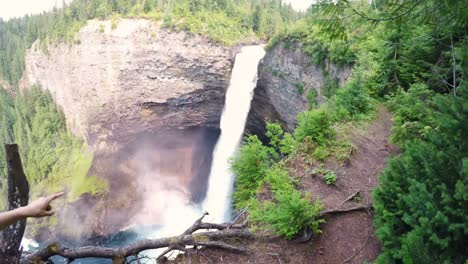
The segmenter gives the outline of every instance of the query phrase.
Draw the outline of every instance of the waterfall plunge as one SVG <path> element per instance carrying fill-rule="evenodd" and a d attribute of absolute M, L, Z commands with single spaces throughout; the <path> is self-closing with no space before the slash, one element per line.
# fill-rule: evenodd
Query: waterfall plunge
<path fill-rule="evenodd" d="M 236 57 L 229 87 L 227 91 L 225 104 L 221 119 L 221 134 L 215 147 L 213 157 L 207 192 L 202 208 L 210 214 L 206 221 L 222 223 L 229 220 L 231 211 L 231 199 L 234 181 L 234 176 L 229 170 L 229 160 L 235 153 L 242 137 L 254 90 L 257 80 L 257 70 L 258 64 L 265 54 L 263 46 L 245 46 Z M 195 221 L 203 213 L 199 206 L 190 203 L 187 199 L 173 192 L 159 190 L 154 192 L 157 196 L 144 206 L 152 209 L 152 203 L 158 202 L 166 204 L 164 215 L 164 225 L 160 228 L 140 232 L 140 238 L 156 238 L 179 235 Z M 26 248 L 37 249 L 37 242 L 24 238 L 21 244 Z M 157 257 L 164 249 L 150 250 L 142 252 L 145 256 Z M 103 263 L 99 260 L 81 260 L 80 263 Z M 150 188 L 158 189 L 156 185 Z"/>
<path fill-rule="evenodd" d="M 231 77 L 230 85 L 227 91 L 225 104 L 221 119 L 221 134 L 215 147 L 214 152 L 206 197 L 203 203 L 203 209 L 211 214 L 208 219 L 214 222 L 224 222 L 228 220 L 231 214 L 231 199 L 234 181 L 235 176 L 229 171 L 229 160 L 235 153 L 239 145 L 243 134 L 248 113 L 249 112 L 254 89 L 257 82 L 257 72 L 258 64 L 265 54 L 263 46 L 247 46 L 242 48 L 241 52 L 236 56 L 235 63 Z"/>
<path fill-rule="evenodd" d="M 206 197 L 202 205 L 203 210 L 209 212 L 209 216 L 205 218 L 205 221 L 218 223 L 223 223 L 229 220 L 231 213 L 231 200 L 235 176 L 229 171 L 229 160 L 235 153 L 242 138 L 248 113 L 253 95 L 253 91 L 257 82 L 257 72 L 258 64 L 265 54 L 263 46 L 245 46 L 236 56 L 229 87 L 227 91 L 225 104 L 221 119 L 221 134 L 214 149 L 210 175 Z M 171 206 L 173 210 L 164 213 L 168 220 L 162 228 L 145 234 L 145 238 L 154 238 L 172 236 L 181 234 L 187 228 L 202 214 L 199 207 L 182 201 Z M 143 252 L 146 256 L 156 257 L 161 253 L 163 249 L 151 250 Z M 169 203 L 179 201 L 168 195 L 164 195 Z"/>

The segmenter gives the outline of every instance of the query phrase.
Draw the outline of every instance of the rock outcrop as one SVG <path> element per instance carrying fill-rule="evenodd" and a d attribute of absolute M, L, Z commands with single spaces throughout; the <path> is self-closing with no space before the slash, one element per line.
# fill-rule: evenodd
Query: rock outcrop
<path fill-rule="evenodd" d="M 314 64 L 308 56 L 302 52 L 300 44 L 287 47 L 280 43 L 268 51 L 259 66 L 258 81 L 254 94 L 252 105 L 247 122 L 246 129 L 247 133 L 255 134 L 264 139 L 266 121 L 279 122 L 287 132 L 292 132 L 297 124 L 297 114 L 309 108 L 309 103 L 307 97 L 311 89 L 315 89 L 317 95 L 316 100 L 319 104 L 324 101 L 323 90 L 328 78 L 331 80 L 336 80 L 340 86 L 345 82 L 350 75 L 350 69 L 347 67 L 339 67 L 327 62 L 322 66 Z M 302 94 L 297 90 L 302 89 Z"/>
<path fill-rule="evenodd" d="M 158 224 L 167 202 L 171 202 L 168 193 L 184 202 L 200 202 L 205 195 L 213 149 L 219 134 L 219 125 L 234 58 L 232 50 L 200 36 L 184 32 L 172 32 L 149 20 L 141 19 L 121 19 L 116 27 L 112 29 L 112 22 L 92 20 L 75 35 L 75 45 L 59 44 L 49 47 L 46 54 L 40 48 L 40 43 L 36 42 L 26 54 L 26 68 L 20 85 L 23 89 L 32 84 L 38 84 L 44 89 L 48 90 L 65 115 L 68 128 L 76 135 L 83 137 L 94 153 L 93 165 L 88 174 L 105 177 L 109 183 L 109 194 L 103 199 L 85 196 L 79 201 L 69 206 L 59 221 L 57 230 L 66 230 L 57 235 L 76 238 L 110 234 L 133 223 L 131 219 L 141 214 L 146 223 Z M 163 186 L 171 186 L 170 190 Z"/>
<path fill-rule="evenodd" d="M 48 55 L 39 49 L 39 43 L 35 43 L 26 55 L 26 69 L 21 83 L 23 87 L 29 84 L 39 84 L 45 89 L 49 90 L 57 103 L 64 111 L 69 129 L 75 134 L 83 137 L 89 145 L 97 149 L 101 148 L 100 143 L 131 141 L 133 136 L 143 132 L 157 132 L 161 130 L 201 127 L 218 128 L 224 102 L 225 92 L 228 86 L 233 60 L 230 50 L 220 45 L 215 44 L 200 36 L 182 32 L 170 32 L 152 21 L 141 19 L 124 19 L 119 21 L 117 27 L 113 29 L 111 21 L 102 21 L 92 20 L 76 35 L 74 45 L 59 44 L 48 48 Z"/>

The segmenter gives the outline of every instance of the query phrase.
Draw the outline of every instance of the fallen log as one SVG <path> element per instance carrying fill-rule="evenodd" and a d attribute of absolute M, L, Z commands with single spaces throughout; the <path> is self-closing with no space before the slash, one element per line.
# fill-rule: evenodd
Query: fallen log
<path fill-rule="evenodd" d="M 5 144 L 5 148 L 7 163 L 7 177 L 8 195 L 7 199 L 8 203 L 8 210 L 13 210 L 20 207 L 28 205 L 29 193 L 29 185 L 24 173 L 17 145 L 15 144 Z M 0 244 L 0 263 L 10 264 L 19 262 L 21 254 L 20 244 L 26 227 L 26 218 L 6 228 L 2 233 Z"/>
<path fill-rule="evenodd" d="M 90 257 L 112 259 L 114 264 L 120 264 L 125 263 L 127 257 L 138 255 L 140 252 L 151 249 L 169 248 L 164 254 L 176 249 L 183 251 L 188 247 L 199 248 L 197 247 L 216 248 L 226 250 L 238 253 L 244 253 L 248 251 L 247 249 L 229 244 L 223 241 L 236 238 L 251 239 L 255 238 L 254 234 L 239 225 L 203 223 L 201 217 L 185 232 L 182 235 L 157 239 L 147 240 L 143 240 L 123 247 L 115 248 L 93 246 L 89 246 L 74 248 L 68 248 L 64 247 L 58 243 L 54 243 L 43 249 L 22 259 L 21 264 L 32 264 L 41 263 L 56 255 L 72 260 L 77 259 Z M 214 229 L 219 231 L 209 231 L 192 233 L 202 229 Z"/>

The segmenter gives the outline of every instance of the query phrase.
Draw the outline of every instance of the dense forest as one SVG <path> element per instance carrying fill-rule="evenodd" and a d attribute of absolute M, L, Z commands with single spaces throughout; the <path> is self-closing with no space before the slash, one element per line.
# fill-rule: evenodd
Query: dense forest
<path fill-rule="evenodd" d="M 97 0 L 93 1 L 77 0 L 72 2 L 65 8 L 41 14 L 10 20 L 6 22 L 0 19 L 0 77 L 15 85 L 20 78 L 24 69 L 24 59 L 25 51 L 39 38 L 42 50 L 47 51 L 47 46 L 62 42 L 79 44 L 80 40 L 75 39 L 75 35 L 88 19 L 112 19 L 113 27 L 117 26 L 119 18 L 125 17 L 132 18 L 147 18 L 158 22 L 162 22 L 164 27 L 177 30 L 184 30 L 205 35 L 216 41 L 226 45 L 232 45 L 244 41 L 249 41 L 255 35 L 261 38 L 267 38 L 285 29 L 285 27 L 297 19 L 299 14 L 293 10 L 291 6 L 282 4 L 280 0 L 138 0 Z"/>
<path fill-rule="evenodd" d="M 386 105 L 393 113 L 392 142 L 401 148 L 401 154 L 393 158 L 379 177 L 380 186 L 373 193 L 376 233 L 382 244 L 382 251 L 375 263 L 466 263 L 468 252 L 466 245 L 468 241 L 468 140 L 468 84 L 466 77 L 468 70 L 468 10 L 464 1 L 398 1 L 380 0 L 369 4 L 365 1 L 324 1 L 310 8 L 306 16 L 270 41 L 269 48 L 279 45 L 294 48 L 297 43 L 313 62 L 325 66 L 326 60 L 339 64 L 352 66 L 352 78 L 340 89 L 334 84 L 326 85 L 326 103 L 315 107 L 315 94 L 308 95 L 311 109 L 298 115 L 298 125 L 293 134 L 284 133 L 278 124 L 268 124 L 266 136 L 271 140 L 266 146 L 254 134 L 246 139 L 238 157 L 232 161 L 232 168 L 237 176 L 234 202 L 238 209 L 249 207 L 251 222 L 258 227 L 289 238 L 307 226 L 317 233 L 323 220 L 319 217 L 321 208 L 319 200 L 312 206 L 306 194 L 302 194 L 294 176 L 288 174 L 288 161 L 298 155 L 309 156 L 319 162 L 329 158 L 344 160 L 352 145 L 338 138 L 340 126 L 372 120 L 377 105 Z M 312 174 L 322 175 L 327 184 L 336 183 L 336 175 L 319 167 L 312 170 Z M 266 187 L 273 192 L 273 200 L 259 200 Z M 298 87 L 298 93 L 302 93 L 305 87 Z"/>
<path fill-rule="evenodd" d="M 107 191 L 107 182 L 95 176 L 88 177 L 88 172 L 92 162 L 92 155 L 83 141 L 72 135 L 67 131 L 63 114 L 54 103 L 50 94 L 43 92 L 39 87 L 32 87 L 13 99 L 0 86 L 0 108 L 2 115 L 0 121 L 0 140 L 7 143 L 16 143 L 21 146 L 20 151 L 25 173 L 30 184 L 34 186 L 31 196 L 36 197 L 46 193 L 56 192 L 65 189 L 70 192 L 69 201 L 73 201 L 77 199 L 84 193 L 98 194 Z M 0 177 L 2 184 L 6 178 L 6 160 L 3 148 L 0 152 Z M 4 208 L 5 199 L 0 199 L 0 207 Z M 5 186 L 0 186 L 2 193 L 6 191 Z"/>

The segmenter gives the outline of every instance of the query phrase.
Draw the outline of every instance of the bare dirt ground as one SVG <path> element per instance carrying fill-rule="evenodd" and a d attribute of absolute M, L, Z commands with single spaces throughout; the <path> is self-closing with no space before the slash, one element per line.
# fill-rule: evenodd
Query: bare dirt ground
<path fill-rule="evenodd" d="M 179 256 L 175 263 L 253 263 L 266 264 L 299 263 L 309 264 L 361 263 L 374 260 L 380 252 L 380 245 L 374 234 L 372 210 L 361 210 L 352 212 L 325 215 L 326 223 L 322 225 L 322 233 L 305 244 L 289 241 L 279 238 L 273 238 L 267 241 L 238 241 L 240 246 L 246 247 L 250 250 L 249 254 L 241 255 L 219 250 L 204 250 L 195 255 L 187 256 Z M 390 131 L 392 125 L 391 114 L 383 107 L 378 107 L 375 120 L 365 128 L 351 128 L 349 137 L 357 149 L 346 165 L 340 165 L 336 162 L 329 161 L 324 164 L 325 168 L 335 172 L 338 180 L 335 185 L 326 185 L 323 179 L 318 176 L 312 177 L 310 172 L 313 167 L 305 164 L 304 159 L 298 158 L 292 160 L 288 167 L 293 168 L 291 172 L 299 178 L 303 189 L 322 201 L 325 210 L 344 209 L 360 206 L 371 205 L 371 191 L 377 184 L 377 176 L 385 166 L 389 157 L 397 153 L 399 149 L 389 143 Z M 350 195 L 359 191 L 359 199 L 351 199 L 345 202 Z"/>

